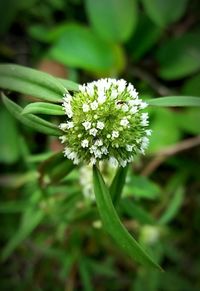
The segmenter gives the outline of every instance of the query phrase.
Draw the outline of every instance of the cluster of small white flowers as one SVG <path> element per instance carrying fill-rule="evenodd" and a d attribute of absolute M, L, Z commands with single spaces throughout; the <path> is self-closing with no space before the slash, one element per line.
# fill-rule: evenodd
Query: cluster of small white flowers
<path fill-rule="evenodd" d="M 143 113 L 142 110 L 147 107 L 147 103 L 138 98 L 138 93 L 132 84 L 127 84 L 125 80 L 107 79 L 101 79 L 90 83 L 79 86 L 79 91 L 74 93 L 73 97 L 68 93 L 64 93 L 63 103 L 63 107 L 67 116 L 67 121 L 60 124 L 60 129 L 64 132 L 60 139 L 65 145 L 64 155 L 76 164 L 83 162 L 93 165 L 102 160 L 108 160 L 113 167 L 121 166 L 125 167 L 127 163 L 133 161 L 134 157 L 137 153 L 144 153 L 148 145 L 151 130 L 147 129 L 149 123 L 148 118 L 148 113 Z"/>

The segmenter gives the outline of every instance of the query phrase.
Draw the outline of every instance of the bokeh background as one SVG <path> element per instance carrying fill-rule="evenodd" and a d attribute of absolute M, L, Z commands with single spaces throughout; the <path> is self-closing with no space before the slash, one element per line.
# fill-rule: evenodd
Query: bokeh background
<path fill-rule="evenodd" d="M 102 228 L 93 198 L 91 176 L 91 168 L 76 169 L 66 178 L 49 186 L 46 180 L 38 182 L 38 177 L 46 168 L 55 166 L 49 163 L 41 168 L 40 163 L 54 151 L 62 150 L 59 140 L 38 134 L 18 123 L 1 103 L 0 110 L 0 184 L 1 188 L 0 205 L 1 225 L 0 229 L 1 255 L 0 290 L 32 290 L 37 291 L 82 290 L 185 291 L 193 291 L 200 290 L 200 161 L 200 117 L 198 108 L 149 108 L 151 127 L 153 131 L 148 151 L 145 157 L 139 157 L 130 168 L 122 200 L 118 207 L 119 214 L 128 229 L 164 268 L 164 273 L 147 269 L 133 262 L 121 253 Z M 173 95 L 200 96 L 200 2 L 195 0 L 44 0 L 0 0 L 0 62 L 5 63 L 15 63 L 36 68 L 56 76 L 82 83 L 102 77 L 124 78 L 136 87 L 141 97 L 145 99 Z M 35 100 L 30 96 L 23 96 L 6 91 L 8 95 L 22 104 Z M 114 173 L 105 167 L 104 174 L 109 181 Z"/>

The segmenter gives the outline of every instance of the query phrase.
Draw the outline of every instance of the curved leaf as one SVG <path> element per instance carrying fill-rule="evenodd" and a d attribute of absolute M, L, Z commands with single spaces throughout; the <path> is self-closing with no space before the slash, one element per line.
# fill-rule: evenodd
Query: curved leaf
<path fill-rule="evenodd" d="M 65 113 L 62 107 L 62 106 L 57 105 L 49 103 L 43 102 L 35 102 L 30 104 L 29 104 L 23 109 L 22 114 L 31 114 L 36 113 L 40 114 L 55 115 L 65 115 Z"/>
<path fill-rule="evenodd" d="M 162 270 L 160 266 L 151 259 L 148 255 L 131 235 L 130 235 L 121 222 L 116 212 L 111 199 L 110 194 L 98 169 L 94 165 L 93 170 L 94 191 L 95 193 L 97 206 L 103 223 L 105 228 L 115 241 L 127 255 L 131 258 L 147 266 L 153 267 Z"/>
<path fill-rule="evenodd" d="M 12 101 L 3 94 L 2 95 L 2 99 L 6 107 L 13 116 L 19 120 L 19 121 L 35 130 L 45 134 L 57 136 L 61 135 L 61 132 L 57 126 L 47 121 L 32 114 L 30 114 L 26 116 L 22 115 L 22 113 L 23 109 L 18 105 Z"/>
<path fill-rule="evenodd" d="M 74 88 L 78 89 L 78 85 L 70 81 L 55 78 L 48 74 L 31 68 L 25 67 L 19 65 L 7 64 L 0 64 L 0 88 L 11 90 L 32 96 L 37 97 L 41 99 L 53 102 L 60 102 L 64 93 L 66 89 L 71 91 Z"/>

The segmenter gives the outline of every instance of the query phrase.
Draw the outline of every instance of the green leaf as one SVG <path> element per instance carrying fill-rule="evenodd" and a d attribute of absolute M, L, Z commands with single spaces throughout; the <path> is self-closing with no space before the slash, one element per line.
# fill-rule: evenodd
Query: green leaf
<path fill-rule="evenodd" d="M 186 80 L 181 90 L 181 92 L 183 95 L 187 95 L 190 96 L 188 95 L 196 96 L 200 97 L 200 73 L 198 73 L 198 74 L 189 79 Z"/>
<path fill-rule="evenodd" d="M 200 109 L 198 108 L 188 108 L 188 109 L 178 113 L 177 120 L 177 122 L 179 126 L 183 131 L 187 133 L 196 135 L 200 134 Z"/>
<path fill-rule="evenodd" d="M 43 102 L 35 102 L 30 104 L 29 104 L 23 109 L 22 114 L 39 114 L 56 115 L 65 115 L 64 108 L 63 110 L 62 106 L 57 105 L 49 103 Z"/>
<path fill-rule="evenodd" d="M 156 57 L 159 63 L 159 76 L 167 80 L 171 80 L 180 79 L 194 73 L 200 69 L 200 50 L 199 33 L 191 32 L 178 37 L 166 40 L 158 50 L 156 53 Z"/>
<path fill-rule="evenodd" d="M 46 73 L 38 71 L 34 69 L 29 68 L 18 65 L 6 64 L 0 64 L 0 87 L 4 89 L 12 90 L 17 92 L 31 96 L 37 97 L 43 100 L 54 102 L 60 102 L 66 89 L 78 88 L 78 85 L 70 81 L 64 81 L 65 85 L 64 86 L 63 81 L 56 78 Z"/>
<path fill-rule="evenodd" d="M 128 166 L 124 167 L 126 168 L 120 167 L 119 167 L 115 176 L 113 180 L 109 190 L 110 192 L 111 197 L 114 205 L 115 205 L 119 202 L 126 179 L 128 168 Z"/>
<path fill-rule="evenodd" d="M 163 27 L 180 19 L 186 11 L 188 0 L 176 0 L 176 3 L 172 0 L 166 0 L 168 1 L 162 0 L 150 0 L 152 1 L 146 0 L 142 0 L 143 5 L 145 10 L 147 14 L 155 23 L 156 24 Z"/>
<path fill-rule="evenodd" d="M 92 278 L 91 269 L 90 271 L 89 266 L 85 258 L 83 256 L 79 262 L 79 270 L 82 283 L 83 287 L 83 289 L 81 290 L 90 291 L 94 290 L 93 286 L 92 288 L 92 283 L 91 276 Z"/>
<path fill-rule="evenodd" d="M 187 96 L 170 96 L 168 97 L 155 98 L 153 99 L 147 100 L 147 103 L 152 106 L 173 107 L 174 105 L 174 107 L 195 106 L 200 106 L 200 99 L 199 97 Z"/>
<path fill-rule="evenodd" d="M 6 163 L 13 163 L 17 161 L 19 157 L 21 152 L 20 150 L 20 146 L 18 136 L 18 131 L 16 121 L 8 112 L 4 107 L 0 108 L 0 157 L 0 161 Z"/>
<path fill-rule="evenodd" d="M 63 152 L 59 152 L 54 154 L 49 158 L 42 163 L 39 168 L 40 178 L 40 182 L 42 185 L 46 185 L 50 183 L 54 183 L 59 181 L 68 175 L 75 167 L 75 166 L 71 160 L 68 160 L 65 156 L 64 158 Z"/>
<path fill-rule="evenodd" d="M 137 203 L 125 198 L 121 200 L 120 205 L 125 213 L 126 214 L 132 218 L 136 219 L 138 221 L 143 224 L 147 224 L 149 225 L 154 224 L 156 223 L 154 218 L 145 210 Z"/>
<path fill-rule="evenodd" d="M 160 193 L 160 189 L 157 184 L 145 177 L 141 176 L 131 175 L 130 180 L 129 178 L 125 188 L 125 196 L 130 196 L 134 197 L 138 199 L 140 198 L 151 199 L 157 199 Z"/>
<path fill-rule="evenodd" d="M 148 153 L 153 154 L 167 146 L 172 145 L 176 143 L 180 140 L 181 136 L 181 133 L 178 124 L 177 117 L 177 113 L 166 108 L 156 108 L 152 117 L 151 127 L 152 131 L 153 131 L 151 137 L 150 135 Z"/>
<path fill-rule="evenodd" d="M 22 114 L 23 109 L 18 105 L 12 101 L 3 94 L 2 95 L 2 99 L 6 107 L 11 114 L 21 122 L 26 125 L 30 127 L 35 130 L 48 135 L 58 136 L 61 135 L 61 132 L 57 126 L 47 121 L 32 114 L 28 114 L 27 116 L 23 115 Z"/>
<path fill-rule="evenodd" d="M 0 213 L 13 213 L 22 212 L 26 210 L 28 205 L 28 203 L 27 202 L 16 200 L 18 201 L 7 201 L 2 203 L 1 201 L 0 209 Z"/>
<path fill-rule="evenodd" d="M 155 263 L 147 254 L 132 236 L 130 235 L 121 222 L 116 212 L 111 199 L 110 194 L 98 169 L 94 165 L 93 169 L 93 173 L 94 189 L 96 200 L 97 205 L 104 227 L 114 240 L 128 256 L 134 260 L 138 261 L 138 262 L 147 266 L 154 267 L 161 270 L 160 266 Z"/>
<path fill-rule="evenodd" d="M 128 40 L 136 26 L 137 22 L 137 0 L 111 0 L 107 1 L 107 0 L 96 1 L 90 0 L 86 0 L 85 5 L 86 3 L 86 10 L 91 24 L 94 29 L 103 39 L 115 42 L 123 42 Z"/>
<path fill-rule="evenodd" d="M 157 26 L 145 15 L 141 14 L 139 18 L 139 20 L 138 25 L 134 34 L 130 41 L 129 40 L 128 46 L 134 61 L 138 61 L 139 60 L 155 45 L 162 34 L 163 30 L 163 29 Z"/>
<path fill-rule="evenodd" d="M 166 224 L 170 222 L 177 214 L 180 209 L 181 205 L 182 206 L 184 199 L 184 189 L 181 187 L 179 187 L 174 194 L 174 195 L 171 200 L 166 210 L 163 214 L 159 220 L 159 223 L 162 224 Z"/>
<path fill-rule="evenodd" d="M 124 56 L 121 48 L 117 45 L 109 43 L 103 40 L 97 36 L 87 27 L 76 24 L 67 24 L 63 28 L 63 32 L 55 43 L 49 53 L 50 57 L 64 64 L 72 67 L 77 68 L 85 69 L 92 72 L 96 74 L 105 74 L 109 75 L 113 72 L 117 72 L 121 70 L 124 66 Z"/>
<path fill-rule="evenodd" d="M 44 213 L 39 209 L 35 208 L 34 204 L 38 201 L 32 202 L 30 200 L 29 208 L 27 205 L 27 208 L 22 217 L 21 223 L 19 228 L 16 232 L 11 238 L 10 240 L 4 248 L 2 252 L 2 259 L 3 261 L 7 259 L 20 244 L 27 238 L 38 225 L 44 217 Z M 39 194 L 38 193 L 39 192 L 34 193 L 33 198 L 37 200 L 38 198 L 35 196 Z"/>

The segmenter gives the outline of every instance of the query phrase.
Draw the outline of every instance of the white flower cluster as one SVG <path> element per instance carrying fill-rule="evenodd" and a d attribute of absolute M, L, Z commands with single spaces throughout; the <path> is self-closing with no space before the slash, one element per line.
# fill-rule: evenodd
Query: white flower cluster
<path fill-rule="evenodd" d="M 79 91 L 74 93 L 73 98 L 68 92 L 64 94 L 63 103 L 63 107 L 67 116 L 66 122 L 60 124 L 60 128 L 64 134 L 60 137 L 61 142 L 65 144 L 64 155 L 69 159 L 73 160 L 74 164 L 78 164 L 82 162 L 93 165 L 102 160 L 108 160 L 113 167 L 121 166 L 125 167 L 127 163 L 133 161 L 135 155 L 139 152 L 144 154 L 149 142 L 149 136 L 152 131 L 146 128 L 149 124 L 148 117 L 148 113 L 143 113 L 143 109 L 147 107 L 147 103 L 138 98 L 138 94 L 132 84 L 127 84 L 125 80 L 117 80 L 116 79 L 103 79 L 79 86 Z"/>

